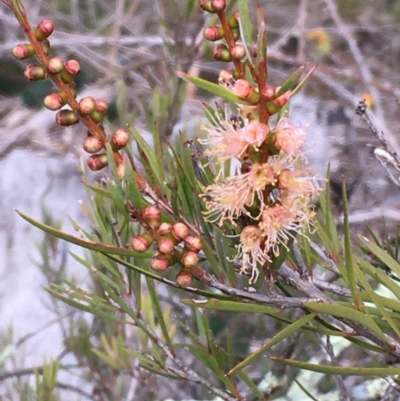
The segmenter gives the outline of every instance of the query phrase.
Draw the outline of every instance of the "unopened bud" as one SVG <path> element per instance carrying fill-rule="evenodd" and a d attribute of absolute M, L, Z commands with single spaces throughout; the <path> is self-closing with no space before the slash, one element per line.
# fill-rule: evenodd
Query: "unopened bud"
<path fill-rule="evenodd" d="M 90 136 L 86 138 L 83 144 L 83 149 L 88 153 L 93 154 L 98 152 L 103 148 L 103 144 L 101 140 L 94 136 Z"/>
<path fill-rule="evenodd" d="M 262 89 L 261 94 L 262 98 L 266 100 L 271 100 L 275 99 L 277 88 L 273 86 L 269 85 L 267 85 Z"/>
<path fill-rule="evenodd" d="M 75 77 L 78 75 L 81 69 L 79 64 L 78 61 L 71 59 L 72 60 L 68 60 L 65 65 L 65 69 L 67 72 Z"/>
<path fill-rule="evenodd" d="M 210 41 L 214 41 L 222 39 L 225 36 L 223 28 L 218 26 L 213 26 L 206 28 L 203 33 L 203 34 L 205 38 L 206 39 Z"/>
<path fill-rule="evenodd" d="M 225 10 L 226 6 L 226 0 L 212 0 L 211 3 L 211 8 L 215 11 L 221 11 Z"/>
<path fill-rule="evenodd" d="M 281 108 L 290 100 L 291 96 L 291 91 L 289 90 L 274 100 L 274 102 L 277 106 Z"/>
<path fill-rule="evenodd" d="M 239 24 L 238 20 L 239 16 L 239 12 L 237 11 L 228 19 L 228 23 L 230 27 L 230 28 L 234 29 L 239 28 Z"/>
<path fill-rule="evenodd" d="M 247 80 L 243 79 L 238 79 L 233 86 L 231 90 L 234 93 L 238 96 L 244 100 L 245 100 L 250 104 L 255 104 L 257 103 L 259 99 L 259 95 L 254 89 L 252 85 Z"/>
<path fill-rule="evenodd" d="M 55 27 L 54 26 L 54 22 L 49 19 L 44 19 L 39 23 L 34 32 L 35 38 L 39 41 L 43 41 L 49 37 L 53 32 Z"/>
<path fill-rule="evenodd" d="M 195 252 L 199 252 L 202 248 L 202 244 L 200 239 L 199 237 L 191 236 L 189 235 L 185 240 L 185 246 L 190 250 Z"/>
<path fill-rule="evenodd" d="M 154 270 L 160 272 L 166 271 L 173 263 L 174 265 L 174 260 L 172 255 L 164 255 L 158 254 L 153 257 L 150 261 L 150 267 Z"/>
<path fill-rule="evenodd" d="M 99 154 L 90 156 L 87 161 L 87 164 L 89 168 L 93 171 L 98 171 L 108 166 L 108 163 L 107 154 L 103 153 L 104 154 Z"/>
<path fill-rule="evenodd" d="M 148 250 L 150 247 L 153 241 L 153 237 L 148 233 L 144 233 L 134 237 L 131 241 L 131 243 L 132 249 L 138 252 L 142 253 Z"/>
<path fill-rule="evenodd" d="M 113 133 L 111 140 L 111 144 L 114 145 L 117 150 L 124 148 L 129 142 L 130 136 L 129 131 L 125 129 L 119 129 Z"/>
<path fill-rule="evenodd" d="M 203 10 L 211 13 L 215 13 L 216 12 L 211 6 L 212 0 L 200 0 L 200 6 Z"/>
<path fill-rule="evenodd" d="M 41 46 L 46 56 L 47 55 L 48 55 L 50 51 L 50 41 L 47 39 L 45 39 L 45 40 L 41 42 Z"/>
<path fill-rule="evenodd" d="M 193 280 L 193 276 L 189 271 L 183 270 L 179 272 L 175 280 L 178 286 L 183 287 L 185 287 L 190 286 Z"/>
<path fill-rule="evenodd" d="M 70 126 L 78 123 L 79 119 L 76 115 L 72 110 L 61 110 L 57 112 L 56 117 L 56 123 L 60 125 L 61 126 Z"/>
<path fill-rule="evenodd" d="M 96 105 L 95 107 L 97 111 L 103 114 L 103 115 L 107 113 L 108 109 L 108 104 L 105 100 L 99 99 L 96 100 Z"/>
<path fill-rule="evenodd" d="M 157 232 L 159 233 L 157 234 L 164 235 L 170 233 L 171 233 L 173 227 L 174 226 L 170 223 L 165 222 L 161 224 Z"/>
<path fill-rule="evenodd" d="M 82 98 L 79 103 L 79 109 L 81 113 L 85 115 L 89 115 L 95 110 L 96 102 L 94 98 L 90 96 L 88 96 L 83 98 Z"/>
<path fill-rule="evenodd" d="M 197 253 L 198 252 L 191 251 L 187 251 L 180 257 L 180 261 L 183 266 L 187 267 L 191 267 L 196 266 L 199 260 L 199 257 Z"/>
<path fill-rule="evenodd" d="M 40 80 L 44 79 L 47 77 L 47 73 L 44 68 L 40 65 L 31 64 L 26 67 L 24 74 L 25 78 L 26 78 L 31 81 Z"/>
<path fill-rule="evenodd" d="M 57 56 L 57 57 L 50 58 L 48 61 L 48 70 L 50 73 L 57 74 L 64 70 L 65 65 L 64 60 L 60 57 Z"/>
<path fill-rule="evenodd" d="M 17 59 L 21 60 L 26 59 L 34 55 L 35 54 L 35 50 L 32 44 L 20 44 L 13 48 L 12 53 Z"/>
<path fill-rule="evenodd" d="M 244 46 L 240 44 L 237 44 L 231 48 L 231 55 L 234 60 L 241 60 L 246 57 L 246 51 Z"/>
<path fill-rule="evenodd" d="M 213 49 L 213 56 L 216 60 L 226 62 L 230 62 L 232 59 L 230 52 L 227 46 L 223 44 L 217 44 Z"/>
<path fill-rule="evenodd" d="M 183 223 L 175 223 L 172 229 L 172 234 L 176 239 L 181 240 L 185 240 L 189 234 L 189 230 L 187 226 Z"/>
<path fill-rule="evenodd" d="M 159 240 L 157 246 L 158 251 L 163 254 L 168 254 L 173 253 L 175 249 L 175 245 L 176 245 L 174 240 L 170 238 L 164 237 Z"/>
<path fill-rule="evenodd" d="M 66 94 L 56 93 L 52 93 L 48 95 L 47 95 L 44 100 L 44 104 L 47 109 L 55 111 L 60 109 L 62 107 L 67 103 L 67 99 L 65 95 Z"/>
<path fill-rule="evenodd" d="M 240 31 L 237 27 L 237 29 L 232 29 L 232 32 L 234 40 L 237 41 L 240 37 Z"/>
<path fill-rule="evenodd" d="M 144 221 L 147 225 L 153 229 L 159 229 L 161 225 L 161 212 L 159 209 L 154 206 L 150 206 L 143 209 L 142 213 L 142 217 Z"/>

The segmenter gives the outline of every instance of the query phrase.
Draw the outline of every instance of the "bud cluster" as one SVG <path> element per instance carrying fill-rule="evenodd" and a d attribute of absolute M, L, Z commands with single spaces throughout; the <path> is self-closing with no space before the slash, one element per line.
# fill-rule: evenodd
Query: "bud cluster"
<path fill-rule="evenodd" d="M 30 43 L 17 45 L 12 52 L 17 59 L 23 60 L 36 55 L 41 64 L 31 64 L 26 67 L 24 75 L 30 81 L 42 80 L 49 77 L 56 84 L 58 91 L 51 93 L 44 98 L 44 105 L 48 110 L 57 111 L 55 119 L 57 124 L 64 127 L 76 124 L 81 120 L 88 128 L 88 135 L 83 145 L 84 150 L 92 155 L 86 163 L 91 170 L 97 171 L 107 166 L 108 162 L 106 153 L 98 153 L 105 148 L 107 140 L 104 130 L 101 124 L 108 110 L 108 103 L 102 99 L 96 99 L 90 96 L 85 97 L 77 101 L 77 87 L 75 81 L 81 70 L 79 62 L 73 59 L 65 61 L 59 56 L 49 58 L 50 44 L 49 37 L 55 30 L 54 24 L 49 18 L 41 21 L 32 33 L 35 39 Z M 124 129 L 119 129 L 114 132 L 110 141 L 119 175 L 123 177 L 123 160 L 118 152 L 128 144 L 130 139 L 129 132 Z M 68 104 L 71 109 L 64 109 Z"/>
<path fill-rule="evenodd" d="M 142 253 L 147 251 L 154 244 L 156 251 L 150 261 L 150 266 L 154 271 L 163 272 L 175 264 L 181 265 L 181 269 L 176 278 L 177 285 L 186 286 L 192 282 L 193 276 L 190 270 L 197 265 L 199 261 L 199 253 L 203 247 L 200 238 L 191 234 L 187 225 L 180 222 L 174 223 L 162 222 L 162 216 L 160 210 L 154 206 L 149 206 L 142 211 L 139 218 L 146 232 L 136 236 L 131 241 L 131 245 L 134 250 Z"/>

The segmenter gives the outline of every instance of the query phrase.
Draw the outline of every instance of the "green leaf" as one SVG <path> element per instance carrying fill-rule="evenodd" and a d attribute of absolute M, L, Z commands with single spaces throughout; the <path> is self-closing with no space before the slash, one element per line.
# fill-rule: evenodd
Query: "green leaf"
<path fill-rule="evenodd" d="M 36 220 L 24 213 L 17 210 L 16 212 L 24 219 L 34 226 L 56 237 L 64 240 L 68 242 L 90 250 L 101 252 L 107 254 L 111 254 L 115 255 L 142 258 L 149 258 L 153 255 L 150 252 L 140 253 L 124 248 L 119 248 L 104 244 L 82 239 L 61 231 L 57 230 L 52 227 L 46 225 Z"/>
<path fill-rule="evenodd" d="M 251 48 L 252 46 L 252 28 L 253 24 L 252 24 L 250 16 L 250 12 L 248 4 L 248 0 L 238 0 L 238 5 L 240 20 L 240 28 L 242 37 L 241 38 L 246 46 L 246 47 Z"/>
<path fill-rule="evenodd" d="M 229 375 L 235 373 L 244 368 L 271 348 L 277 344 L 290 335 L 297 331 L 303 326 L 307 324 L 310 321 L 315 318 L 316 314 L 315 313 L 311 313 L 299 319 L 281 331 L 273 337 L 265 344 L 253 353 L 246 358 L 227 373 Z"/>
<path fill-rule="evenodd" d="M 382 331 L 373 320 L 370 316 L 365 315 L 365 314 L 354 309 L 335 304 L 330 304 L 311 302 L 304 303 L 304 307 L 308 308 L 315 312 L 323 313 L 350 320 L 361 324 L 368 328 L 377 334 L 385 341 L 387 341 L 386 337 Z"/>
<path fill-rule="evenodd" d="M 217 96 L 225 99 L 233 103 L 247 104 L 247 102 L 236 95 L 228 89 L 222 86 L 194 76 L 191 76 L 182 72 L 175 73 L 182 79 L 191 83 L 198 87 L 207 91 Z"/>
<path fill-rule="evenodd" d="M 269 360 L 270 359 L 277 362 L 283 363 L 290 366 L 315 372 L 333 375 L 352 376 L 376 376 L 380 377 L 391 376 L 400 374 L 400 367 L 387 367 L 383 368 L 377 367 L 356 367 L 334 366 L 315 364 L 299 361 L 288 359 L 283 359 L 275 357 L 269 356 Z"/>
<path fill-rule="evenodd" d="M 301 66 L 288 78 L 286 80 L 281 86 L 279 90 L 276 95 L 276 97 L 279 97 L 285 93 L 293 88 L 296 84 L 298 80 L 301 76 L 304 70 L 304 66 Z"/>
<path fill-rule="evenodd" d="M 254 313 L 276 314 L 281 313 L 281 309 L 273 307 L 248 303 L 244 303 L 235 301 L 225 301 L 214 299 L 199 300 L 191 299 L 182 299 L 181 302 L 186 305 L 193 307 L 204 309 L 218 310 L 239 312 Z"/>

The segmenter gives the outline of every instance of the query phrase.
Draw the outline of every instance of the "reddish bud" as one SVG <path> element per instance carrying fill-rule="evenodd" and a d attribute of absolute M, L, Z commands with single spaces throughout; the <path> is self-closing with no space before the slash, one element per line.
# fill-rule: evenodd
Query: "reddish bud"
<path fill-rule="evenodd" d="M 211 27 L 206 28 L 203 33 L 203 34 L 205 38 L 206 39 L 210 41 L 214 41 L 222 39 L 225 36 L 224 31 L 222 27 L 215 26 L 211 26 Z"/>
<path fill-rule="evenodd" d="M 47 95 L 44 100 L 44 104 L 47 109 L 55 111 L 60 109 L 62 107 L 67 103 L 67 100 L 65 94 L 63 97 L 61 93 L 52 93 L 48 95 Z"/>
<path fill-rule="evenodd" d="M 226 62 L 230 62 L 232 59 L 230 52 L 227 46 L 223 44 L 217 44 L 213 49 L 213 56 L 216 60 Z"/>
<path fill-rule="evenodd" d="M 234 60 L 240 60 L 246 57 L 246 51 L 244 46 L 240 44 L 237 44 L 231 48 L 231 55 Z"/>
<path fill-rule="evenodd" d="M 185 240 L 189 234 L 189 230 L 187 226 L 183 223 L 175 223 L 172 229 L 172 234 L 176 239 L 181 240 Z"/>
<path fill-rule="evenodd" d="M 225 10 L 226 6 L 226 0 L 212 0 L 211 3 L 211 8 L 216 12 Z"/>
<path fill-rule="evenodd" d="M 150 261 L 150 267 L 154 270 L 160 272 L 162 272 L 166 270 L 173 264 L 174 264 L 174 260 L 172 255 L 162 255 L 158 254 L 153 257 Z"/>
<path fill-rule="evenodd" d="M 90 137 L 86 138 L 83 144 L 83 149 L 88 153 L 93 154 L 98 152 L 103 148 L 103 144 L 101 140 L 94 136 L 88 136 Z"/>
<path fill-rule="evenodd" d="M 157 234 L 164 235 L 169 233 L 172 231 L 173 225 L 171 223 L 167 223 L 165 222 L 161 224 L 157 232 L 159 233 Z"/>
<path fill-rule="evenodd" d="M 42 42 L 41 41 L 41 46 L 46 56 L 47 55 L 48 55 L 50 51 L 50 41 L 47 39 Z"/>
<path fill-rule="evenodd" d="M 107 166 L 108 166 L 107 154 L 103 153 L 104 154 L 99 154 L 90 156 L 87 162 L 88 167 L 93 171 L 98 171 L 102 169 Z"/>
<path fill-rule="evenodd" d="M 212 0 L 200 0 L 200 6 L 203 10 L 211 13 L 215 13 L 216 12 L 211 6 Z"/>
<path fill-rule="evenodd" d="M 48 61 L 48 70 L 50 73 L 57 74 L 64 70 L 65 65 L 64 60 L 60 57 L 57 56 L 57 57 L 50 58 Z"/>
<path fill-rule="evenodd" d="M 183 254 L 180 258 L 180 261 L 183 266 L 187 267 L 191 267 L 196 266 L 199 260 L 199 257 L 197 253 L 193 251 L 189 251 L 184 253 Z"/>
<path fill-rule="evenodd" d="M 261 93 L 261 97 L 264 99 L 268 100 L 272 100 L 275 98 L 277 89 L 273 86 L 269 85 L 267 85 L 262 89 Z"/>
<path fill-rule="evenodd" d="M 114 145 L 117 150 L 124 148 L 129 142 L 130 138 L 130 135 L 128 130 L 124 129 L 117 129 L 119 130 L 115 131 L 111 139 L 111 144 Z"/>
<path fill-rule="evenodd" d="M 291 97 L 291 91 L 288 91 L 286 92 L 274 100 L 274 102 L 277 106 L 281 108 L 288 102 Z"/>
<path fill-rule="evenodd" d="M 200 239 L 199 237 L 191 236 L 189 235 L 185 240 L 185 246 L 190 250 L 195 252 L 199 252 L 202 248 L 202 244 Z"/>
<path fill-rule="evenodd" d="M 16 58 L 21 60 L 26 59 L 34 55 L 35 54 L 35 50 L 32 44 L 20 44 L 13 48 L 12 53 Z"/>
<path fill-rule="evenodd" d="M 81 99 L 79 103 L 79 109 L 81 113 L 85 115 L 89 115 L 95 110 L 96 102 L 94 98 L 90 96 L 89 96 Z"/>
<path fill-rule="evenodd" d="M 185 287 L 190 286 L 193 280 L 193 276 L 190 272 L 183 270 L 181 271 L 180 271 L 176 277 L 176 282 L 178 286 L 183 287 Z"/>
<path fill-rule="evenodd" d="M 44 68 L 40 65 L 31 64 L 26 67 L 24 74 L 25 78 L 26 78 L 31 81 L 40 80 L 44 79 L 47 77 L 47 73 Z"/>
<path fill-rule="evenodd" d="M 81 69 L 79 64 L 78 61 L 71 59 L 73 60 L 68 60 L 65 64 L 65 70 L 71 75 L 75 77 L 79 74 L 80 70 Z"/>
<path fill-rule="evenodd" d="M 56 123 L 60 125 L 61 126 L 70 126 L 78 123 L 79 119 L 76 115 L 72 110 L 61 110 L 57 112 L 56 117 Z"/>
<path fill-rule="evenodd" d="M 148 225 L 150 227 L 153 229 L 158 229 L 161 225 L 161 213 L 159 209 L 153 206 L 150 206 L 143 209 L 142 213 L 142 217 L 143 219 Z"/>
<path fill-rule="evenodd" d="M 54 22 L 49 19 L 44 19 L 39 23 L 34 32 L 35 38 L 39 41 L 43 41 L 49 37 L 53 32 L 55 27 L 54 26 Z"/>
<path fill-rule="evenodd" d="M 107 102 L 106 101 L 101 99 L 97 99 L 96 102 L 96 110 L 104 115 L 108 111 L 108 107 L 109 107 Z"/>
<path fill-rule="evenodd" d="M 175 241 L 170 238 L 168 238 L 164 237 L 159 240 L 157 246 L 158 251 L 163 254 L 169 254 L 174 252 L 175 248 Z"/>
<path fill-rule="evenodd" d="M 144 233 L 142 234 L 137 236 L 132 239 L 131 242 L 132 249 L 136 251 L 141 253 L 147 251 L 150 247 L 153 241 L 153 237 L 148 233 Z"/>

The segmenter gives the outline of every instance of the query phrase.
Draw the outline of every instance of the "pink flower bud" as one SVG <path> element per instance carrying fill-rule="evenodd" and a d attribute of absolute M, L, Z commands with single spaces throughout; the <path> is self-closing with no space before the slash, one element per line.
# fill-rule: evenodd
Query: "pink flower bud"
<path fill-rule="evenodd" d="M 161 224 L 157 232 L 159 233 L 157 234 L 164 235 L 169 233 L 172 231 L 173 225 L 171 223 L 167 223 L 165 222 Z"/>
<path fill-rule="evenodd" d="M 200 7 L 205 11 L 206 11 L 210 13 L 215 13 L 216 11 L 211 7 L 212 1 L 213 0 L 200 0 Z"/>
<path fill-rule="evenodd" d="M 39 23 L 34 32 L 35 38 L 39 41 L 43 41 L 49 37 L 53 32 L 55 28 L 54 26 L 54 22 L 49 19 L 44 19 Z"/>
<path fill-rule="evenodd" d="M 65 95 L 63 96 L 59 93 L 52 93 L 48 95 L 47 95 L 44 100 L 44 104 L 47 109 L 55 111 L 58 110 L 66 104 L 67 100 Z"/>
<path fill-rule="evenodd" d="M 213 49 L 213 56 L 216 60 L 226 62 L 230 62 L 232 59 L 230 52 L 227 46 L 223 44 L 217 44 Z"/>
<path fill-rule="evenodd" d="M 195 252 L 199 252 L 202 248 L 202 244 L 200 239 L 199 237 L 191 236 L 189 235 L 185 240 L 185 246 L 190 250 Z"/>
<path fill-rule="evenodd" d="M 64 60 L 60 57 L 57 56 L 57 57 L 50 58 L 48 61 L 48 70 L 50 73 L 57 74 L 61 72 L 64 69 L 65 65 Z"/>
<path fill-rule="evenodd" d="M 150 260 L 150 267 L 154 270 L 159 272 L 163 272 L 165 271 L 174 263 L 173 258 L 171 255 L 161 255 L 159 254 L 155 256 Z"/>
<path fill-rule="evenodd" d="M 244 46 L 240 44 L 237 44 L 231 48 L 231 55 L 234 60 L 241 60 L 246 57 L 246 51 Z"/>
<path fill-rule="evenodd" d="M 90 96 L 89 96 L 81 99 L 79 103 L 79 109 L 81 113 L 85 115 L 89 115 L 95 110 L 96 102 L 94 98 Z"/>
<path fill-rule="evenodd" d="M 175 223 L 172 229 L 172 234 L 176 239 L 181 240 L 185 240 L 189 234 L 189 230 L 187 226 L 183 223 Z"/>
<path fill-rule="evenodd" d="M 40 80 L 44 79 L 47 77 L 47 73 L 44 68 L 40 65 L 31 64 L 26 67 L 24 74 L 25 78 L 31 81 Z"/>
<path fill-rule="evenodd" d="M 193 276 L 190 272 L 186 271 L 183 270 L 178 273 L 175 280 L 178 286 L 183 287 L 185 287 L 190 286 L 193 280 Z"/>
<path fill-rule="evenodd" d="M 163 237 L 165 238 L 161 238 L 158 242 L 157 248 L 160 253 L 165 254 L 169 254 L 174 252 L 175 248 L 175 242 L 170 238 L 169 238 Z"/>
<path fill-rule="evenodd" d="M 269 85 L 267 85 L 262 89 L 261 94 L 262 98 L 266 100 L 271 100 L 275 99 L 277 88 L 274 88 L 276 87 Z"/>
<path fill-rule="evenodd" d="M 65 65 L 65 70 L 71 75 L 75 77 L 78 75 L 81 69 L 79 64 L 78 61 L 71 59 L 72 60 L 68 60 Z"/>
<path fill-rule="evenodd" d="M 186 267 L 191 267 L 196 266 L 199 260 L 199 257 L 197 253 L 193 251 L 184 252 L 180 259 L 181 264 Z"/>
<path fill-rule="evenodd" d="M 142 234 L 137 236 L 132 239 L 131 242 L 132 249 L 138 252 L 142 253 L 147 251 L 150 247 L 153 241 L 153 237 L 148 233 L 144 233 Z"/>
<path fill-rule="evenodd" d="M 94 136 L 90 136 L 86 138 L 83 144 L 83 149 L 88 153 L 93 154 L 98 152 L 103 148 L 103 144 L 101 140 Z"/>
<path fill-rule="evenodd" d="M 129 143 L 130 135 L 128 130 L 124 129 L 118 129 L 113 135 L 111 139 L 111 142 L 118 150 L 123 148 Z"/>
<path fill-rule="evenodd" d="M 34 55 L 35 54 L 35 50 L 32 44 L 20 44 L 13 48 L 12 53 L 17 59 L 21 60 L 26 59 Z"/>
<path fill-rule="evenodd" d="M 281 108 L 290 100 L 291 96 L 291 91 L 287 91 L 282 95 L 274 100 L 274 104 L 279 107 Z"/>
<path fill-rule="evenodd" d="M 97 99 L 96 102 L 96 110 L 102 114 L 106 114 L 108 110 L 108 104 L 105 100 L 99 99 Z"/>
<path fill-rule="evenodd" d="M 211 3 L 211 8 L 216 12 L 222 11 L 225 10 L 226 6 L 226 0 L 212 0 Z"/>
<path fill-rule="evenodd" d="M 57 112 L 56 117 L 56 123 L 60 125 L 61 126 L 70 126 L 78 123 L 79 119 L 76 115 L 72 110 L 61 110 Z"/>
<path fill-rule="evenodd" d="M 99 154 L 90 156 L 87 162 L 88 167 L 93 171 L 98 171 L 108 166 L 107 154 L 103 153 L 104 154 Z"/>
<path fill-rule="evenodd" d="M 153 229 L 158 229 L 161 225 L 161 211 L 157 208 L 153 206 L 150 206 L 143 209 L 142 213 L 142 217 L 145 222 Z"/>
<path fill-rule="evenodd" d="M 203 33 L 203 34 L 205 38 L 206 39 L 210 41 L 214 41 L 222 39 L 225 36 L 224 31 L 222 27 L 215 26 L 211 26 L 211 27 L 206 28 Z"/>

